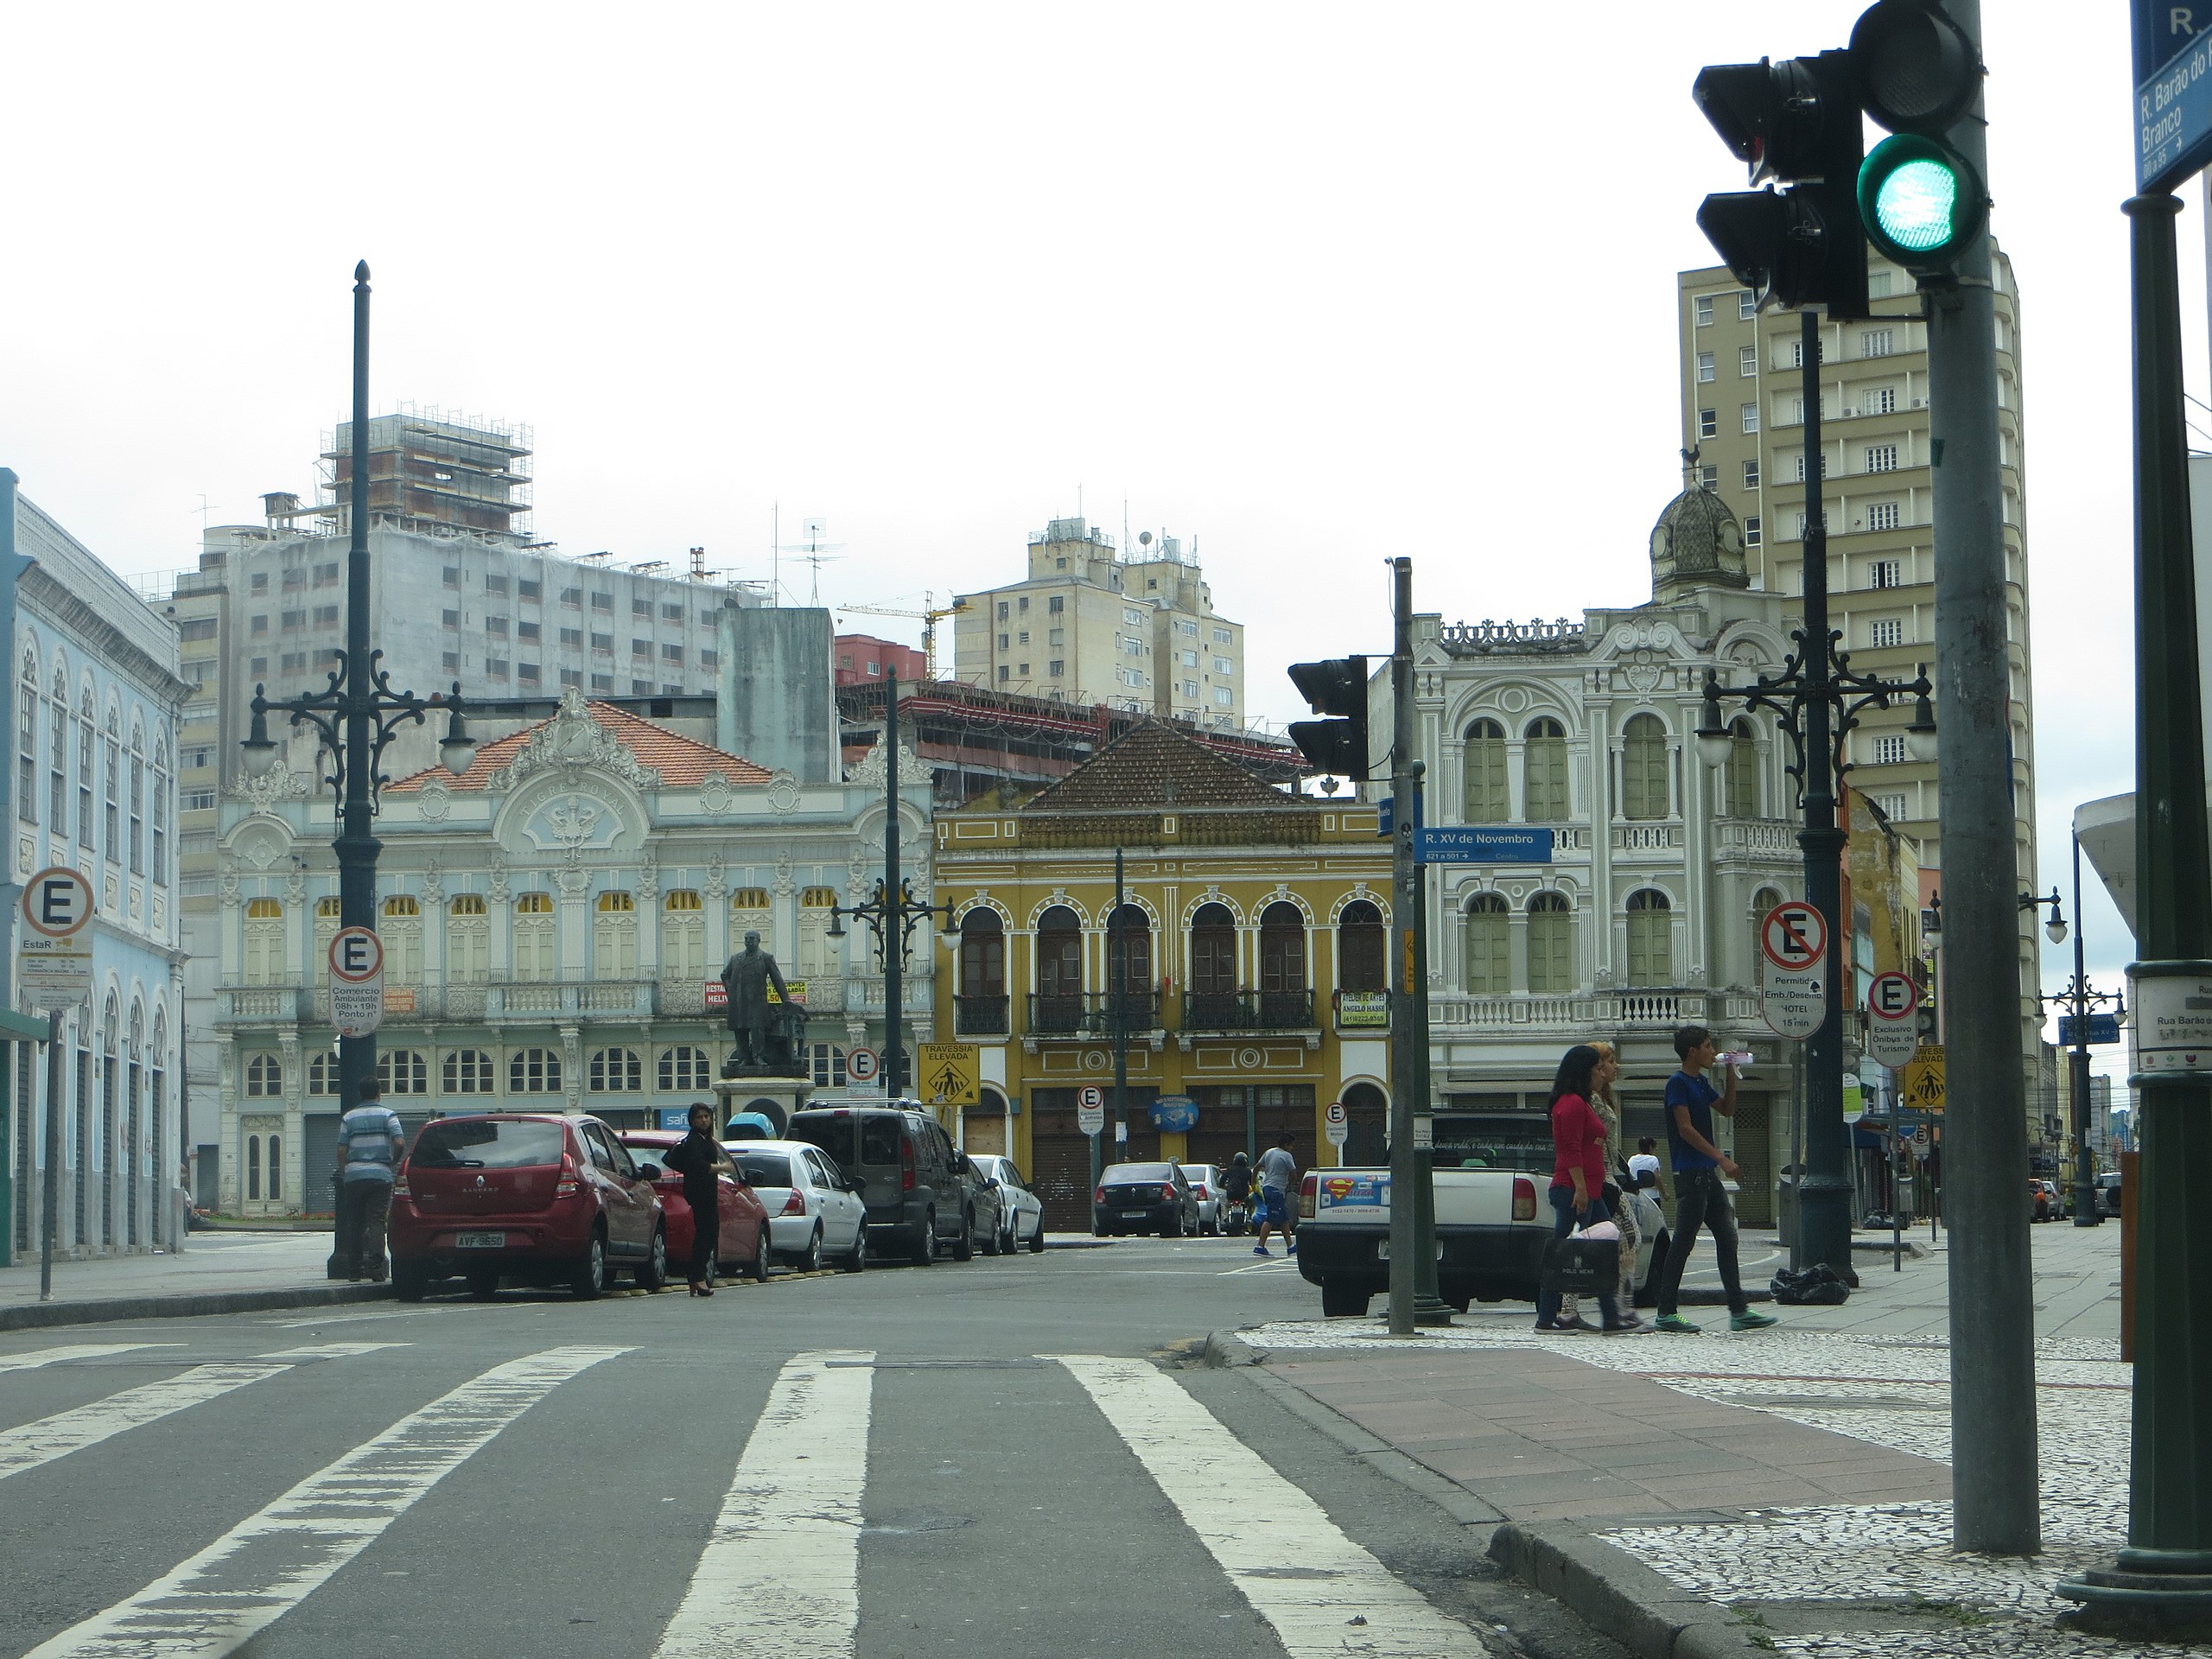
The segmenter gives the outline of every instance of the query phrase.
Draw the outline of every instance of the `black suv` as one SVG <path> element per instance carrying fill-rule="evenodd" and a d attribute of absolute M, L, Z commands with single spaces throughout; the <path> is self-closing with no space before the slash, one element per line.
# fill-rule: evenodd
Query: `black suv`
<path fill-rule="evenodd" d="M 792 1116 L 785 1135 L 818 1147 L 847 1174 L 861 1179 L 871 1255 L 902 1255 L 920 1265 L 931 1265 L 944 1247 L 959 1262 L 972 1259 L 978 1234 L 980 1183 L 934 1116 L 918 1103 L 891 1103 L 880 1107 L 809 1108 Z M 982 1217 L 985 1228 L 995 1228 L 997 1217 Z"/>

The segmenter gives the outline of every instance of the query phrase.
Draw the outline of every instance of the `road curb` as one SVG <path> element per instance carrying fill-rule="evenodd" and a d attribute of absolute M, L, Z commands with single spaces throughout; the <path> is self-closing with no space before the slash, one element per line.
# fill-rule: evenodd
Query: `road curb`
<path fill-rule="evenodd" d="M 1254 1365 L 1261 1363 L 1266 1356 L 1235 1334 L 1215 1332 L 1209 1333 L 1201 1353 L 1201 1363 L 1209 1369 L 1224 1369 Z"/>
<path fill-rule="evenodd" d="M 1728 1609 L 1681 1587 L 1611 1544 L 1567 1522 L 1526 1523 L 1506 1522 L 1493 1532 L 1488 1554 L 1507 1573 L 1572 1610 L 1592 1629 L 1611 1637 L 1641 1659 L 1757 1659 L 1770 1650 L 1753 1640 L 1754 1630 L 1738 1622 Z"/>
<path fill-rule="evenodd" d="M 280 1289 L 175 1294 L 30 1304 L 0 1309 L 0 1332 L 142 1319 L 193 1317 L 338 1305 L 391 1299 L 393 1293 L 389 1283 L 339 1283 Z"/>

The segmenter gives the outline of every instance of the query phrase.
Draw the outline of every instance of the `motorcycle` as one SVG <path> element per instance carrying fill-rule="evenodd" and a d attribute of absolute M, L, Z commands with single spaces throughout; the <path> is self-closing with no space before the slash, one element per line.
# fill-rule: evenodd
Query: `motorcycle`
<path fill-rule="evenodd" d="M 1249 1196 L 1224 1199 L 1221 1226 L 1222 1234 L 1230 1236 L 1242 1236 L 1248 1231 L 1251 1218 L 1252 1199 Z"/>

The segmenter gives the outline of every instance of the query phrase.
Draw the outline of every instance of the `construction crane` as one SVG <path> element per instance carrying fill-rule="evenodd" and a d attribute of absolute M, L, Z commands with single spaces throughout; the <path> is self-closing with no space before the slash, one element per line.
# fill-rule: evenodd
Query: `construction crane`
<path fill-rule="evenodd" d="M 933 594 L 925 593 L 925 609 L 901 608 L 880 605 L 846 605 L 836 607 L 842 611 L 856 613 L 917 619 L 923 620 L 922 645 L 927 673 L 932 680 L 938 677 L 935 649 L 937 626 L 939 620 L 965 609 L 964 601 L 957 600 L 950 605 L 941 607 L 933 606 Z"/>

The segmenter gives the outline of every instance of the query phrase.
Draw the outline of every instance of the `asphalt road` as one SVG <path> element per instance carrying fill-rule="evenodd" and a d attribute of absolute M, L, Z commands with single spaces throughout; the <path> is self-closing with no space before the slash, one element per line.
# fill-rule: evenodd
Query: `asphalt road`
<path fill-rule="evenodd" d="M 1619 1649 L 1494 1573 L 1471 1531 L 1318 1432 L 1249 1371 L 1196 1368 L 1190 1350 L 1211 1331 L 1318 1311 L 1293 1262 L 1256 1262 L 1241 1241 L 1153 1242 L 728 1287 L 708 1302 L 673 1294 L 577 1304 L 555 1294 L 87 1327 L 0 1336 L 0 1654 L 40 1656 L 463 1654 L 586 1659 L 718 1655 L 920 1659 L 920 1656 L 1517 1656 L 1616 1659 Z"/>

